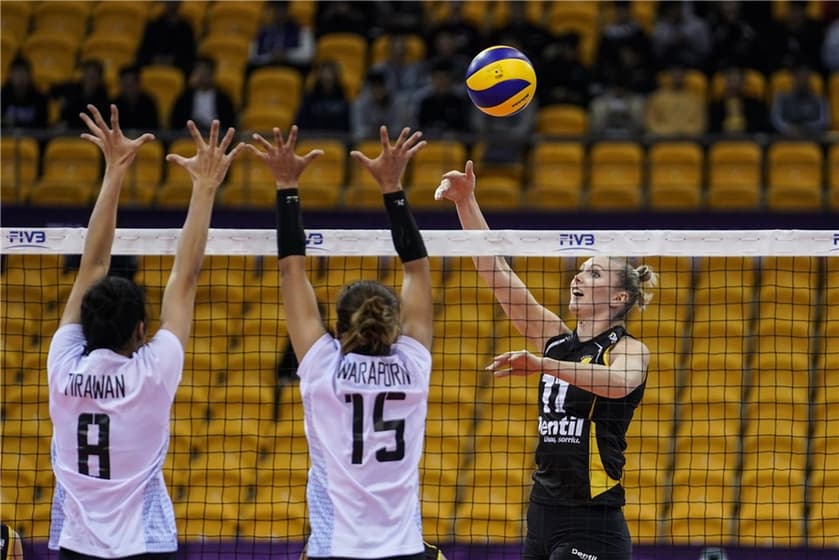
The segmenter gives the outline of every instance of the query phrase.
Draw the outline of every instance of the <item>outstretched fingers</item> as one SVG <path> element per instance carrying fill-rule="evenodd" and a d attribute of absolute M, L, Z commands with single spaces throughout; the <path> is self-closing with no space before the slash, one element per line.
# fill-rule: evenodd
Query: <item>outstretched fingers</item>
<path fill-rule="evenodd" d="M 219 147 L 222 152 L 226 152 L 229 146 L 230 146 L 235 134 L 235 128 L 229 127 L 225 135 L 222 139 Z"/>
<path fill-rule="evenodd" d="M 167 154 L 165 159 L 168 162 L 174 163 L 182 167 L 187 168 L 187 163 L 189 158 L 184 157 L 178 154 Z"/>
<path fill-rule="evenodd" d="M 474 170 L 473 161 L 471 160 L 467 160 L 465 167 L 465 174 L 467 178 L 467 179 L 474 180 L 475 175 L 474 174 Z"/>
<path fill-rule="evenodd" d="M 218 120 L 214 119 L 211 124 L 209 137 L 208 141 L 208 145 L 213 148 L 217 147 L 219 143 L 218 141 L 220 124 Z"/>
<path fill-rule="evenodd" d="M 96 124 L 103 132 L 110 131 L 101 114 L 97 108 L 93 104 L 88 104 L 87 108 L 91 113 Z"/>
<path fill-rule="evenodd" d="M 314 149 L 309 152 L 306 155 L 302 156 L 303 164 L 308 165 L 311 161 L 320 156 L 324 153 L 322 149 Z"/>
<path fill-rule="evenodd" d="M 258 133 L 253 133 L 252 136 L 253 140 L 261 146 L 269 153 L 274 149 L 275 149 L 275 145 L 273 145 L 266 139 Z M 254 146 L 252 146 L 254 152 L 263 155 L 268 155 L 264 152 L 263 152 Z M 273 129 L 275 130 L 275 138 L 277 129 Z"/>
<path fill-rule="evenodd" d="M 410 132 L 410 128 L 405 126 L 401 131 L 394 145 L 395 148 L 401 148 L 405 144 L 407 139 Z"/>
<path fill-rule="evenodd" d="M 191 120 L 188 120 L 187 124 L 187 128 L 191 136 L 195 142 L 199 150 L 207 148 L 207 144 L 203 138 L 195 123 Z"/>
<path fill-rule="evenodd" d="M 369 167 L 372 162 L 371 159 L 361 152 L 356 150 L 354 150 L 349 153 L 353 158 L 366 168 L 370 168 Z"/>
<path fill-rule="evenodd" d="M 119 117 L 118 110 L 115 104 L 110 104 L 110 114 L 111 130 L 121 132 L 119 122 Z"/>
<path fill-rule="evenodd" d="M 293 149 L 295 147 L 298 135 L 298 128 L 296 125 L 292 125 L 287 140 L 284 145 L 285 147 L 289 147 Z"/>

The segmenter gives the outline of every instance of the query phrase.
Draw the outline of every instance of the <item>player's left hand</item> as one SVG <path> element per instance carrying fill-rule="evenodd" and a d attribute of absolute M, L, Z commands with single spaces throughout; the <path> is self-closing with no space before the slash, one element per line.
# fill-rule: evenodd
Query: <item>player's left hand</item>
<path fill-rule="evenodd" d="M 312 150 L 303 156 L 298 156 L 295 152 L 298 130 L 297 126 L 293 125 L 289 131 L 288 138 L 284 141 L 280 128 L 273 127 L 274 145 L 257 133 L 253 133 L 253 138 L 265 151 L 259 149 L 251 144 L 247 145 L 248 150 L 268 165 L 272 172 L 278 189 L 297 188 L 299 177 L 312 160 L 324 153 L 321 149 Z"/>
<path fill-rule="evenodd" d="M 84 113 L 79 114 L 91 133 L 82 133 L 80 137 L 97 145 L 103 152 L 107 167 L 128 167 L 133 161 L 137 152 L 142 145 L 155 139 L 154 134 L 146 133 L 135 139 L 126 138 L 123 134 L 120 127 L 118 110 L 115 104 L 110 104 L 110 118 L 111 124 L 110 129 L 97 108 L 89 103 L 87 107 L 93 118 Z"/>
<path fill-rule="evenodd" d="M 512 375 L 519 376 L 525 376 L 542 371 L 542 358 L 525 350 L 506 352 L 495 357 L 490 365 L 485 368 L 487 371 L 491 371 L 496 377 L 503 377 Z"/>
<path fill-rule="evenodd" d="M 412 134 L 409 127 L 404 127 L 395 143 L 391 146 L 386 126 L 380 126 L 380 135 L 382 151 L 375 159 L 370 159 L 362 153 L 354 150 L 349 154 L 371 173 L 379 185 L 383 193 L 402 191 L 401 178 L 410 159 L 428 143 L 420 140 L 423 132 L 417 131 Z"/>

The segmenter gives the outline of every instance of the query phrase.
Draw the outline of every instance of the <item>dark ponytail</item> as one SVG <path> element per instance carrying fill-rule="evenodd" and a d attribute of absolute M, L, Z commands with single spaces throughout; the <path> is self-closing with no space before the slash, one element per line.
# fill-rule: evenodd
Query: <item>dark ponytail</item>
<path fill-rule="evenodd" d="M 337 334 L 341 342 L 342 353 L 346 354 L 351 352 L 368 355 L 387 355 L 400 332 L 399 302 L 394 293 L 381 284 L 370 281 L 359 281 L 345 287 L 337 302 Z"/>

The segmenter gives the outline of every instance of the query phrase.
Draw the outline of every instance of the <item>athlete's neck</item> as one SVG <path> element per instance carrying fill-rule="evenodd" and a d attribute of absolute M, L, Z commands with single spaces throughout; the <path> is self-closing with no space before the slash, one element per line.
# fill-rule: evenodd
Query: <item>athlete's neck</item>
<path fill-rule="evenodd" d="M 606 331 L 616 326 L 625 324 L 621 320 L 601 319 L 585 319 L 577 321 L 576 328 L 577 336 L 580 341 L 584 342 L 592 339 Z"/>

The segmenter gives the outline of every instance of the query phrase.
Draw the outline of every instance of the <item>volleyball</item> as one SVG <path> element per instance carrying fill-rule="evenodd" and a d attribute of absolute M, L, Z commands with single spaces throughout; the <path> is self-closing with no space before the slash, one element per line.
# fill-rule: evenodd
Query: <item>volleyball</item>
<path fill-rule="evenodd" d="M 487 48 L 476 55 L 471 62 L 466 72 L 466 83 L 468 95 L 476 107 L 484 113 L 497 117 L 505 117 L 513 115 L 524 109 L 533 99 L 536 87 L 536 73 L 530 61 L 520 50 L 509 46 L 500 45 Z"/>

